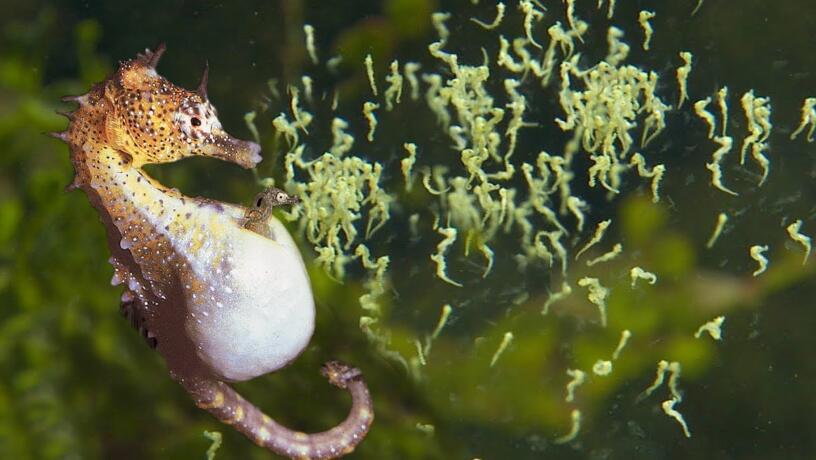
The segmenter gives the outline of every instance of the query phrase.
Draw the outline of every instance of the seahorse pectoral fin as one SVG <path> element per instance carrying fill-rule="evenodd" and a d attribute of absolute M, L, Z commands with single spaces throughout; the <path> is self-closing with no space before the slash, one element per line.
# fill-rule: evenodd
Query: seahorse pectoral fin
<path fill-rule="evenodd" d="M 308 434 L 292 430 L 277 423 L 223 382 L 206 378 L 190 378 L 176 377 L 193 398 L 198 407 L 206 410 L 224 423 L 231 425 L 258 445 L 285 457 L 296 459 L 333 459 L 351 453 L 359 442 L 365 437 L 373 421 L 374 415 L 372 401 L 367 387 L 359 370 L 336 361 L 332 361 L 324 365 L 320 372 L 334 385 L 348 390 L 352 398 L 352 408 L 344 421 L 331 429 L 320 433 Z"/>

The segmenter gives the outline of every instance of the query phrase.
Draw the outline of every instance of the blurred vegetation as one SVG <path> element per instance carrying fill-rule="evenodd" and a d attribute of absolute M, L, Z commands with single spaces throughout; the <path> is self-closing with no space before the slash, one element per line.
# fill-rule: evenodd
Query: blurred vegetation
<path fill-rule="evenodd" d="M 392 257 L 394 296 L 384 301 L 394 346 L 406 356 L 414 356 L 414 341 L 432 332 L 444 302 L 455 307 L 417 382 L 372 349 L 357 327 L 362 280 L 356 276 L 340 285 L 315 268 L 310 269 L 319 307 L 317 332 L 311 346 L 289 369 L 237 386 L 243 394 L 282 423 L 312 432 L 330 427 L 345 415 L 347 398 L 327 385 L 316 372 L 322 361 L 338 357 L 361 367 L 369 379 L 378 415 L 374 427 L 355 458 L 806 458 L 815 456 L 816 409 L 811 386 L 816 377 L 813 261 L 802 269 L 800 249 L 787 241 L 779 221 L 799 216 L 812 231 L 816 220 L 816 148 L 786 140 L 803 97 L 814 95 L 816 13 L 808 1 L 782 0 L 772 6 L 753 0 L 738 9 L 707 0 L 694 22 L 688 16 L 696 1 L 672 2 L 655 18 L 655 51 L 647 56 L 634 50 L 632 60 L 666 72 L 671 83 L 676 50 L 693 48 L 697 61 L 690 85 L 694 98 L 727 83 L 736 95 L 750 88 L 772 97 L 779 134 L 774 138 L 773 173 L 766 187 L 732 200 L 709 190 L 703 163 L 712 149 L 693 120 L 678 114 L 666 135 L 664 158 L 671 172 L 663 193 L 668 199 L 655 206 L 637 189 L 611 204 L 598 197 L 592 204 L 596 219 L 612 218 L 621 225 L 605 241 L 622 241 L 628 256 L 603 266 L 601 273 L 611 291 L 608 329 L 594 323 L 596 311 L 580 291 L 540 315 L 551 285 L 543 266 L 521 276 L 511 261 L 498 261 L 492 276 L 461 291 L 435 279 L 427 257 L 438 242 L 436 238 L 409 239 L 405 216 L 427 206 L 430 199 L 422 190 L 400 195 L 401 211 L 390 234 L 371 244 Z M 231 2 L 147 1 L 129 7 L 115 1 L 3 1 L 0 35 L 0 459 L 103 458 L 203 458 L 211 443 L 204 431 L 220 431 L 225 438 L 215 458 L 269 458 L 267 454 L 198 409 L 168 375 L 163 363 L 118 314 L 119 288 L 113 288 L 103 227 L 81 192 L 63 193 L 72 173 L 66 146 L 42 133 L 65 128 L 60 95 L 81 94 L 112 71 L 117 62 L 163 40 L 169 44 L 160 72 L 181 85 L 193 86 L 206 58 L 211 65 L 210 94 L 228 131 L 248 139 L 241 115 L 252 108 L 268 108 L 257 120 L 266 157 L 260 173 L 280 177 L 280 146 L 271 133 L 270 119 L 284 102 L 271 96 L 267 81 L 296 82 L 306 66 L 300 26 L 305 22 L 315 25 L 323 60 L 338 52 L 345 58 L 338 75 L 310 68 L 322 87 L 342 89 L 341 112 L 357 113 L 367 87 L 361 57 L 372 52 L 380 75 L 392 58 L 426 60 L 425 47 L 433 33 L 427 15 L 438 8 L 485 18 L 493 18 L 494 6 L 432 0 Z M 189 194 L 246 203 L 258 189 L 251 172 L 213 161 L 195 159 L 149 171 L 159 179 Z M 408 102 L 400 113 L 383 114 L 371 156 L 396 171 L 405 130 L 443 145 L 430 118 Z M 570 408 L 563 401 L 567 367 L 589 370 L 596 359 L 609 357 L 625 327 L 634 333 L 610 377 L 593 376 L 576 393 L 585 423 L 576 442 L 558 447 L 551 440 L 568 431 Z M 661 394 L 635 405 L 635 398 L 651 383 L 659 359 L 682 361 L 683 412 L 694 436 L 688 440 L 660 409 Z M 461 246 L 450 259 L 452 278 L 479 280 L 482 260 L 462 256 Z M 727 316 L 724 342 L 693 339 L 696 327 L 722 313 Z M 769 272 L 754 280 L 748 245 L 771 244 Z M 661 275 L 658 285 L 629 289 L 628 269 L 634 262 Z M 736 216 L 714 250 L 705 251 L 705 243 L 721 208 Z M 466 45 L 478 31 L 454 29 L 455 41 L 474 60 L 482 51 Z M 516 337 L 493 368 L 488 363 L 507 330 Z M 620 5 L 618 16 L 634 18 L 635 5 Z M 578 9 L 583 18 L 592 16 L 595 1 Z M 364 120 L 351 119 L 354 133 L 365 132 Z M 637 27 L 628 23 L 630 42 L 637 43 Z M 393 190 L 402 184 L 397 172 L 389 184 Z M 742 184 L 754 178 L 735 171 Z M 510 251 L 512 240 L 494 249 Z M 537 138 L 525 147 L 538 152 Z M 585 276 L 576 263 L 573 278 Z M 432 435 L 417 425 L 434 425 Z"/>

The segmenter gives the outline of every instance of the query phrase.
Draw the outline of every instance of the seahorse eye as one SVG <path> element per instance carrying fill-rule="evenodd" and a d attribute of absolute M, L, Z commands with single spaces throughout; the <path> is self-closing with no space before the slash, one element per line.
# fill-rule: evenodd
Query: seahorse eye
<path fill-rule="evenodd" d="M 201 125 L 201 121 L 200 119 L 196 117 L 192 117 L 190 121 L 192 125 L 192 126 L 197 127 Z"/>
<path fill-rule="evenodd" d="M 285 193 L 281 192 L 277 194 L 277 200 L 280 202 L 285 202 L 287 198 L 287 196 Z"/>

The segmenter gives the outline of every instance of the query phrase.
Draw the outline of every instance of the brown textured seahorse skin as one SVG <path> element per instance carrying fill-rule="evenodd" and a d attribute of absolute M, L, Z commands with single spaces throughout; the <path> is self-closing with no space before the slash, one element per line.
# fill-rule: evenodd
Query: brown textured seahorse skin
<path fill-rule="evenodd" d="M 334 386 L 347 389 L 352 397 L 352 407 L 346 419 L 340 424 L 331 429 L 321 433 L 308 434 L 290 430 L 280 425 L 244 399 L 231 388 L 223 383 L 207 379 L 202 380 L 193 378 L 179 380 L 185 389 L 192 395 L 199 407 L 209 411 L 222 422 L 232 426 L 260 446 L 290 458 L 303 459 L 332 459 L 351 453 L 355 447 L 366 435 L 373 421 L 374 416 L 370 394 L 359 370 L 351 368 L 339 362 L 333 361 L 325 364 L 321 371 Z"/>
<path fill-rule="evenodd" d="M 354 404 L 346 420 L 328 431 L 315 434 L 299 433 L 276 423 L 226 385 L 224 380 L 245 380 L 282 367 L 304 349 L 312 333 L 314 308 L 307 276 L 299 252 L 285 229 L 271 214 L 266 226 L 256 223 L 254 232 L 243 228 L 247 208 L 184 195 L 153 180 L 141 168 L 144 164 L 169 162 L 193 155 L 211 156 L 252 168 L 260 159 L 258 144 L 233 138 L 224 131 L 206 94 L 207 70 L 197 91 L 181 89 L 157 74 L 155 68 L 164 50 L 162 46 L 123 63 L 117 72 L 84 95 L 65 98 L 80 105 L 68 117 L 70 121 L 67 131 L 52 134 L 68 143 L 76 175 L 68 188 L 83 190 L 105 226 L 114 270 L 113 285 L 124 284 L 122 311 L 166 360 L 171 375 L 190 393 L 197 405 L 273 452 L 292 458 L 334 458 L 350 452 L 364 438 L 374 417 L 369 393 L 359 371 L 333 361 L 323 369 L 331 383 L 350 392 Z M 249 356 L 240 344 L 257 339 L 262 344 Z M 254 333 L 265 330 L 267 320 L 272 321 L 276 334 L 252 338 Z M 273 284 L 278 296 L 267 303 L 264 294 Z M 243 328 L 261 322 L 263 327 L 245 333 Z M 277 267 L 285 267 L 286 273 L 276 273 Z M 256 366 L 255 360 L 267 361 Z"/>

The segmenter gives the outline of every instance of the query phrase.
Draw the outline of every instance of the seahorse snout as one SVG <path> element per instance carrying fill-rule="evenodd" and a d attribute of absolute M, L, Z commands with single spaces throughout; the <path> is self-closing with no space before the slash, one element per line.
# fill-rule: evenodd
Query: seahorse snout
<path fill-rule="evenodd" d="M 208 156 L 212 156 L 227 161 L 233 162 L 244 168 L 250 168 L 256 166 L 262 159 L 260 153 L 261 149 L 260 145 L 254 142 L 237 139 L 225 134 L 214 137 L 212 142 L 204 146 L 202 153 Z"/>

